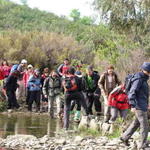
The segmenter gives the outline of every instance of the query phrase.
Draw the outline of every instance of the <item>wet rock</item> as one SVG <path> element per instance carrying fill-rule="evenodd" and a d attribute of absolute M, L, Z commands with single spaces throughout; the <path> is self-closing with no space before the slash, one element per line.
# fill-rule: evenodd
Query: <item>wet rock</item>
<path fill-rule="evenodd" d="M 55 143 L 57 144 L 64 145 L 66 144 L 66 140 L 64 139 L 56 139 Z"/>
<path fill-rule="evenodd" d="M 102 133 L 104 134 L 108 133 L 108 132 L 110 128 L 110 124 L 106 123 L 103 123 L 102 126 Z"/>
<path fill-rule="evenodd" d="M 82 116 L 81 120 L 79 124 L 78 129 L 88 128 L 89 120 L 88 116 Z"/>
<path fill-rule="evenodd" d="M 99 131 L 99 127 L 98 122 L 96 119 L 92 119 L 90 122 L 90 126 L 89 124 L 91 130 Z"/>
<path fill-rule="evenodd" d="M 50 136 L 46 135 L 38 140 L 41 142 L 39 143 L 43 144 L 49 141 L 49 137 Z"/>
<path fill-rule="evenodd" d="M 76 142 L 82 142 L 84 138 L 80 136 L 76 136 L 74 140 L 74 142 L 78 143 Z"/>

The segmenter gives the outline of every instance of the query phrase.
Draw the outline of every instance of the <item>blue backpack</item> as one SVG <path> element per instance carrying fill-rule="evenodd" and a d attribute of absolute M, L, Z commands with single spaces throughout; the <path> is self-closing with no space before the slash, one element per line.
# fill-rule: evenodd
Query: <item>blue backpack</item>
<path fill-rule="evenodd" d="M 10 73 L 11 73 L 17 70 L 19 65 L 20 64 L 16 64 L 12 66 Z"/>

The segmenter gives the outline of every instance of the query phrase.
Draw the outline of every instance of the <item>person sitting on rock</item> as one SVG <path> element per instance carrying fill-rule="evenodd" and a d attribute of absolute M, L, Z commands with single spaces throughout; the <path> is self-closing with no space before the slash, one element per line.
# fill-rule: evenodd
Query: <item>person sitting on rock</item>
<path fill-rule="evenodd" d="M 108 98 L 108 104 L 111 108 L 111 117 L 109 121 L 109 123 L 113 123 L 117 118 L 118 116 L 118 114 L 119 112 L 121 117 L 124 121 L 127 115 L 128 111 L 128 110 L 130 107 L 128 101 L 128 95 L 126 94 L 124 85 L 120 85 L 120 86 L 115 88 L 110 94 Z"/>

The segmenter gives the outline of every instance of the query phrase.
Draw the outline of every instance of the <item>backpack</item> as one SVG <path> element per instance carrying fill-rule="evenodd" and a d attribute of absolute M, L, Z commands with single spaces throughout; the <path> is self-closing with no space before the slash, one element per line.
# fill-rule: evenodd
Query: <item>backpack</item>
<path fill-rule="evenodd" d="M 20 64 L 16 64 L 12 66 L 10 73 L 11 73 L 17 70 L 19 65 Z"/>
<path fill-rule="evenodd" d="M 128 94 L 131 88 L 132 84 L 132 83 L 137 79 L 133 80 L 135 76 L 135 74 L 128 74 L 126 78 L 125 79 L 125 91 L 128 96 Z"/>
<path fill-rule="evenodd" d="M 64 89 L 67 91 L 76 91 L 78 89 L 77 82 L 74 76 L 70 77 L 65 77 L 63 84 Z"/>

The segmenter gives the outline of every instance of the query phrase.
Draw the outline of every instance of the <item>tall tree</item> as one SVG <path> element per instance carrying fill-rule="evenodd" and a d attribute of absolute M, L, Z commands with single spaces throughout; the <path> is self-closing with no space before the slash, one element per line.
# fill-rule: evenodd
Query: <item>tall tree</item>
<path fill-rule="evenodd" d="M 102 18 L 103 19 L 106 21 L 108 21 L 111 26 L 111 27 L 116 28 L 126 29 L 129 31 L 133 29 L 135 30 L 133 31 L 137 34 L 142 31 L 144 33 L 149 31 L 150 29 L 150 7 L 150 1 L 148 0 L 95 0 L 94 3 L 96 9 L 100 10 Z"/>
<path fill-rule="evenodd" d="M 70 14 L 70 16 L 73 20 L 74 21 L 78 21 L 80 18 L 80 11 L 77 9 L 73 9 Z"/>

